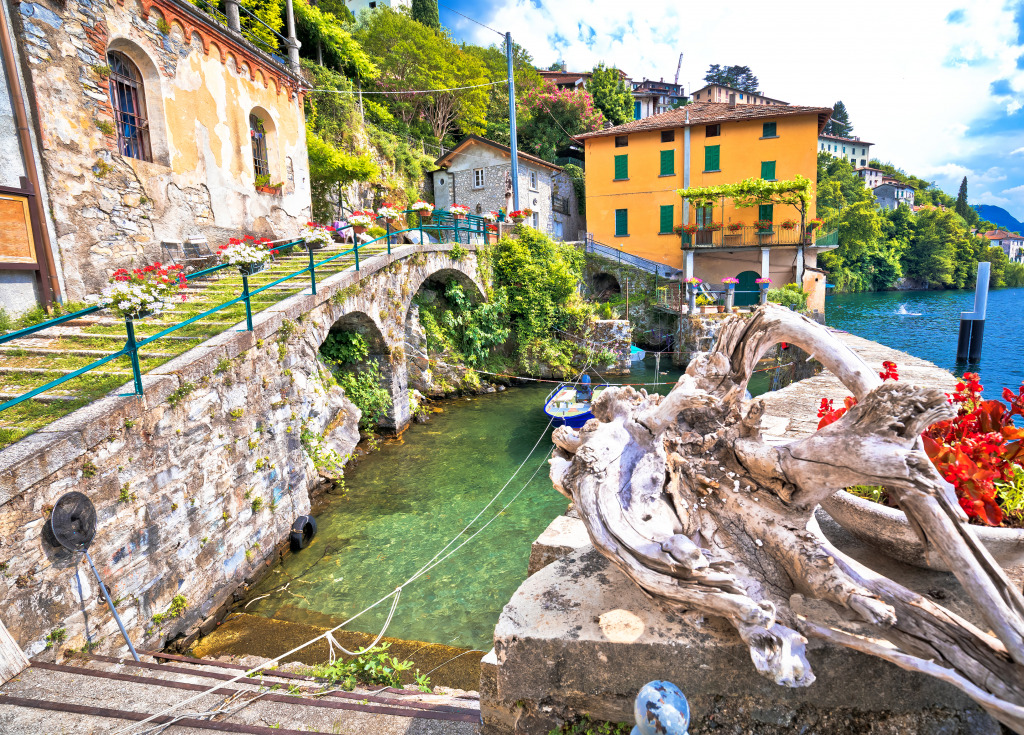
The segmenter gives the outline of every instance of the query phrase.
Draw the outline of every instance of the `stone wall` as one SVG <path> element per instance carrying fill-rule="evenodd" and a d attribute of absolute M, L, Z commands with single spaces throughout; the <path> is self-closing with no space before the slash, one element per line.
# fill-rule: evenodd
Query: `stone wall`
<path fill-rule="evenodd" d="M 294 236 L 309 217 L 310 196 L 303 109 L 297 81 L 283 66 L 245 42 L 231 36 L 190 3 L 171 0 L 71 0 L 63 4 L 45 0 L 20 4 L 22 47 L 40 124 L 43 171 L 50 194 L 67 299 L 79 299 L 102 290 L 112 269 L 165 259 L 159 243 L 205 236 L 213 245 L 245 232 L 275 238 Z M 108 88 L 107 53 L 112 50 L 126 54 L 140 70 L 148 119 L 153 162 L 120 155 Z M 271 180 L 285 183 L 279 195 L 257 193 L 248 118 L 252 112 L 266 122 Z"/>
<path fill-rule="evenodd" d="M 155 648 L 211 619 L 241 582 L 270 560 L 296 517 L 310 511 L 309 491 L 318 481 L 318 472 L 302 444 L 326 433 L 327 444 L 344 456 L 353 447 L 358 414 L 318 361 L 316 353 L 332 328 L 356 322 L 373 331 L 385 349 L 384 365 L 395 405 L 389 422 L 401 430 L 409 421 L 403 326 L 412 298 L 425 279 L 442 274 L 476 285 L 475 252 L 457 262 L 447 255 L 448 246 L 408 247 L 364 261 L 360 273 L 349 270 L 319 283 L 317 295 L 299 294 L 255 316 L 251 334 L 239 325 L 145 375 L 143 397 L 127 396 L 124 388 L 56 422 L 0 452 L 0 596 L 4 598 L 3 620 L 16 640 L 31 656 L 44 650 L 46 634 L 61 627 L 67 631 L 66 647 L 99 646 L 100 650 L 120 650 L 124 645 L 85 565 L 52 548 L 43 538 L 49 511 L 62 494 L 77 489 L 90 497 L 98 509 L 99 526 L 91 552 L 137 647 Z M 182 615 L 157 624 L 152 617 L 169 609 L 176 595 L 184 596 L 187 607 Z"/>

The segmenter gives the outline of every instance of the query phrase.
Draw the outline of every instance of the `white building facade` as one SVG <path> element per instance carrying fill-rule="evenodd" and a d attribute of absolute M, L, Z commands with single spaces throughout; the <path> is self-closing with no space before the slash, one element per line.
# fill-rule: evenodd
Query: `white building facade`
<path fill-rule="evenodd" d="M 911 186 L 890 180 L 889 182 L 881 184 L 873 189 L 878 206 L 888 209 L 894 210 L 901 204 L 905 204 L 912 208 L 914 205 L 915 189 Z"/>
<path fill-rule="evenodd" d="M 879 169 L 870 167 L 858 167 L 854 171 L 863 182 L 866 188 L 872 189 L 883 184 L 888 175 L 883 171 Z"/>
<path fill-rule="evenodd" d="M 818 136 L 819 152 L 826 152 L 835 157 L 848 160 L 854 168 L 867 167 L 872 157 L 871 150 L 873 143 L 863 141 L 858 138 L 848 138 L 823 134 Z"/>

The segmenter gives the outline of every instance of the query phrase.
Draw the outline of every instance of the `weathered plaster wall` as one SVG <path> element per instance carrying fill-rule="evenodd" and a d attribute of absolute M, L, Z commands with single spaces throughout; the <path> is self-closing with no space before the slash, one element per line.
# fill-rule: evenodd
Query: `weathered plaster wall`
<path fill-rule="evenodd" d="M 475 253 L 456 261 L 447 256 L 448 246 L 405 247 L 364 262 L 360 272 L 346 271 L 319 283 L 317 295 L 299 294 L 255 316 L 253 332 L 231 329 L 144 376 L 145 396 L 124 396 L 121 389 L 0 452 L 0 592 L 3 621 L 20 645 L 30 654 L 42 652 L 48 632 L 65 627 L 68 647 L 80 648 L 90 640 L 106 651 L 124 647 L 84 563 L 70 565 L 42 540 L 49 510 L 63 493 L 77 489 L 90 497 L 98 509 L 99 527 L 91 551 L 135 643 L 141 647 L 157 647 L 207 620 L 230 599 L 231 591 L 272 557 L 296 517 L 310 510 L 309 490 L 318 481 L 316 468 L 301 446 L 302 429 L 328 434 L 328 445 L 343 454 L 359 416 L 317 361 L 317 351 L 332 328 L 355 319 L 379 335 L 396 406 L 391 421 L 402 429 L 410 416 L 403 344 L 411 299 L 426 278 L 452 276 L 478 285 Z M 152 616 L 166 611 L 178 593 L 189 603 L 184 615 L 157 625 Z"/>
<path fill-rule="evenodd" d="M 244 232 L 279 238 L 294 235 L 309 217 L 310 198 L 302 101 L 293 78 L 273 60 L 203 21 L 204 15 L 188 3 L 166 0 L 139 5 L 137 0 L 70 0 L 63 6 L 48 1 L 21 3 L 23 48 L 39 113 L 44 170 L 50 192 L 68 298 L 78 299 L 102 289 L 112 269 L 162 259 L 160 241 L 200 236 L 215 244 Z M 113 113 L 103 69 L 108 49 L 122 51 L 138 66 L 143 77 L 153 156 L 152 163 L 120 155 L 113 130 Z M 266 120 L 271 181 L 285 183 L 278 196 L 255 191 L 248 117 L 254 111 Z M 169 24 L 170 33 L 162 34 L 156 25 L 161 19 Z"/>

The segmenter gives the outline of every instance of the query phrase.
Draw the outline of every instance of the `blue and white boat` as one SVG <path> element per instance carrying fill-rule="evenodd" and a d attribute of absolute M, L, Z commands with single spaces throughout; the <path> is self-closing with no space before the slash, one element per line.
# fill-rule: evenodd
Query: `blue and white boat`
<path fill-rule="evenodd" d="M 635 345 L 630 345 L 630 361 L 635 362 L 645 360 L 646 352 Z"/>
<path fill-rule="evenodd" d="M 589 419 L 593 418 L 591 407 L 593 401 L 607 385 L 592 386 L 589 376 L 583 375 L 579 383 L 561 383 L 547 396 L 544 406 L 544 412 L 552 419 L 552 423 L 556 426 L 565 425 L 575 428 L 581 428 Z"/>

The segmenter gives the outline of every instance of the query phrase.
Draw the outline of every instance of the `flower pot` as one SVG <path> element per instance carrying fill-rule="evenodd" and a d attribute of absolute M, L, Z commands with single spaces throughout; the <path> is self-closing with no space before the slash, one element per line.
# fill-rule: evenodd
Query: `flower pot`
<path fill-rule="evenodd" d="M 151 310 L 142 310 L 138 312 L 133 314 L 125 313 L 123 317 L 127 320 L 133 321 L 138 320 L 145 318 L 154 314 L 155 312 Z"/>
<path fill-rule="evenodd" d="M 523 217 L 513 217 L 512 220 L 515 224 L 520 224 L 526 219 Z"/>
<path fill-rule="evenodd" d="M 856 537 L 894 559 L 914 566 L 940 571 L 951 571 L 936 554 L 926 554 L 924 548 L 911 527 L 904 511 L 861 498 L 844 491 L 839 491 L 821 503 L 822 508 L 839 524 Z M 1024 563 L 1024 529 L 969 525 L 969 529 L 1003 567 L 1017 566 Z"/>
<path fill-rule="evenodd" d="M 721 313 L 725 313 L 726 310 L 725 305 L 717 305 L 717 312 L 721 314 Z"/>
<path fill-rule="evenodd" d="M 261 193 L 271 194 L 273 195 L 280 194 L 281 190 L 281 187 L 274 187 L 262 185 L 256 187 L 257 191 Z"/>
<path fill-rule="evenodd" d="M 417 212 L 419 220 L 419 223 L 421 226 L 430 223 L 432 219 L 432 213 L 423 211 Z"/>
<path fill-rule="evenodd" d="M 354 234 L 362 234 L 366 232 L 367 227 L 362 225 L 351 225 L 351 229 L 352 229 Z"/>
<path fill-rule="evenodd" d="M 267 265 L 267 261 L 262 261 L 264 262 L 249 264 L 240 264 L 237 266 L 240 274 L 244 276 L 252 276 L 266 269 Z"/>

